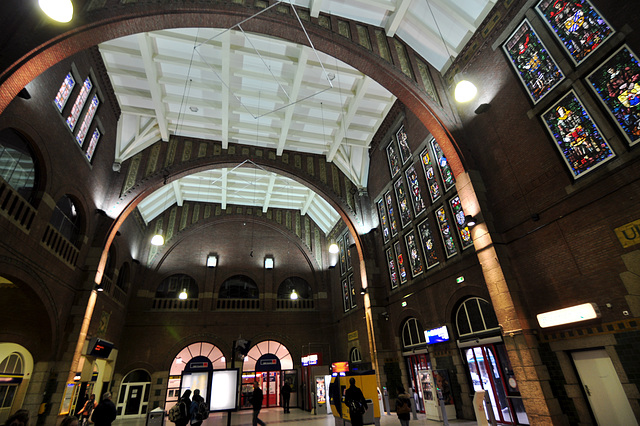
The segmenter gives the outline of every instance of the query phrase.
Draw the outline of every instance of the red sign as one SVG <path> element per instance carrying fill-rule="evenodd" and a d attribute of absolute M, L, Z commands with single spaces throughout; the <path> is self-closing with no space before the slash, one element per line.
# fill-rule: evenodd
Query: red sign
<path fill-rule="evenodd" d="M 347 362 L 335 362 L 337 363 L 332 363 L 332 372 L 335 373 L 348 372 L 349 370 L 349 363 Z"/>

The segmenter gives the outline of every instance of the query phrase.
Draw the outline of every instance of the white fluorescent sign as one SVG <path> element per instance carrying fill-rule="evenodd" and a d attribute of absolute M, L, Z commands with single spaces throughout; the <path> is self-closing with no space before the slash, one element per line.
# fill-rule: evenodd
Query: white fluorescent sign
<path fill-rule="evenodd" d="M 233 369 L 231 370 L 214 370 L 212 376 L 211 382 L 210 405 L 210 411 L 236 410 L 236 400 L 238 388 L 238 369 Z"/>
<path fill-rule="evenodd" d="M 540 327 L 544 328 L 598 318 L 600 317 L 599 309 L 595 303 L 586 303 L 584 304 L 578 305 L 558 310 L 542 313 L 537 315 L 537 319 L 539 323 Z"/>

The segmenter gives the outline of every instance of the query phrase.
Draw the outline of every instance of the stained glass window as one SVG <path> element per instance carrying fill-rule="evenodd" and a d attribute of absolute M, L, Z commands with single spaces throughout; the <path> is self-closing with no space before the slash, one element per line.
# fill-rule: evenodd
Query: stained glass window
<path fill-rule="evenodd" d="M 344 241 L 341 237 L 338 243 L 339 247 L 340 257 L 340 267 L 341 275 L 345 274 L 346 270 L 346 254 L 345 250 Z"/>
<path fill-rule="evenodd" d="M 407 282 L 407 275 L 405 267 L 404 260 L 401 249 L 399 240 L 394 243 L 394 250 L 396 257 L 398 272 L 399 274 L 400 284 L 403 284 Z"/>
<path fill-rule="evenodd" d="M 629 144 L 633 145 L 640 141 L 640 66 L 638 58 L 625 44 L 593 72 L 587 78 L 591 86 L 597 93 L 608 111 L 624 134 Z"/>
<path fill-rule="evenodd" d="M 411 150 L 408 144 L 408 140 L 407 135 L 404 129 L 404 125 L 396 132 L 396 136 L 400 150 L 400 155 L 402 160 L 402 164 L 404 164 L 410 159 L 411 155 Z"/>
<path fill-rule="evenodd" d="M 395 210 L 391 193 L 388 190 L 385 194 L 385 201 L 387 209 L 388 216 L 390 229 L 392 238 L 396 236 L 398 232 L 398 227 L 397 222 L 395 218 L 394 210 Z"/>
<path fill-rule="evenodd" d="M 432 139 L 431 144 L 435 158 L 434 159 L 438 166 L 440 172 L 444 187 L 444 191 L 446 192 L 453 187 L 455 183 L 455 179 L 452 171 L 445 156 L 441 148 L 435 139 Z"/>
<path fill-rule="evenodd" d="M 71 72 L 69 72 L 65 78 L 55 98 L 54 102 L 59 112 L 62 112 L 71 94 L 72 90 L 75 85 L 75 81 Z"/>
<path fill-rule="evenodd" d="M 449 201 L 452 212 L 455 219 L 456 227 L 460 236 L 462 249 L 465 250 L 473 245 L 473 241 L 468 226 L 467 228 L 465 213 L 464 213 L 460 199 L 458 195 L 456 195 Z"/>
<path fill-rule="evenodd" d="M 389 225 L 388 221 L 385 207 L 383 199 L 379 199 L 376 204 L 380 221 L 380 225 L 383 237 L 384 244 L 387 244 L 390 240 L 390 234 Z"/>
<path fill-rule="evenodd" d="M 416 217 L 426 210 L 426 206 L 422 197 L 417 174 L 413 165 L 410 165 L 405 172 L 407 183 L 410 190 L 410 194 L 415 214 Z"/>
<path fill-rule="evenodd" d="M 92 121 L 95 115 L 99 102 L 97 95 L 94 95 L 88 108 L 84 116 L 82 123 L 78 132 L 76 136 L 76 139 L 79 145 L 82 146 Z"/>
<path fill-rule="evenodd" d="M 575 64 L 579 64 L 595 50 L 608 38 L 612 35 L 614 31 L 592 5 L 586 0 L 542 0 L 537 4 L 536 8 L 561 42 L 573 60 Z"/>
<path fill-rule="evenodd" d="M 439 263 L 435 248 L 434 236 L 432 232 L 429 224 L 428 219 L 426 219 L 418 225 L 418 234 L 419 234 L 425 259 L 427 265 L 427 269 L 431 268 Z"/>
<path fill-rule="evenodd" d="M 346 253 L 346 260 L 347 270 L 351 270 L 352 269 L 351 260 L 351 241 L 350 234 L 346 233 L 344 236 L 345 249 Z"/>
<path fill-rule="evenodd" d="M 90 140 L 89 144 L 87 148 L 86 155 L 87 159 L 91 162 L 99 139 L 101 135 L 98 129 L 95 129 Z"/>
<path fill-rule="evenodd" d="M 406 189 L 404 183 L 402 179 L 398 179 L 394 184 L 396 198 L 399 208 L 399 212 L 402 229 L 406 226 L 411 222 L 412 218 L 412 214 L 409 206 L 409 202 L 407 198 L 407 194 Z"/>
<path fill-rule="evenodd" d="M 69 128 L 72 130 L 76 127 L 77 121 L 88 98 L 90 92 L 93 86 L 91 81 L 89 77 L 87 77 L 83 84 L 82 88 L 78 96 L 75 101 L 70 114 L 66 121 Z"/>
<path fill-rule="evenodd" d="M 424 272 L 423 262 L 420 253 L 415 235 L 413 230 L 405 234 L 405 240 L 408 256 L 409 263 L 411 268 L 412 277 L 416 277 Z"/>
<path fill-rule="evenodd" d="M 443 240 L 445 251 L 446 257 L 449 258 L 457 254 L 457 249 L 445 211 L 444 207 L 440 207 L 440 208 L 436 210 L 436 216 L 440 231 L 441 236 Z"/>
<path fill-rule="evenodd" d="M 356 297 L 356 290 L 354 284 L 354 275 L 350 274 L 348 278 L 349 294 L 349 298 L 350 306 L 351 310 L 357 306 Z"/>
<path fill-rule="evenodd" d="M 388 160 L 391 176 L 393 179 L 400 171 L 400 160 L 393 140 L 387 147 L 386 149 Z"/>
<path fill-rule="evenodd" d="M 571 91 L 561 99 L 543 114 L 542 118 L 569 168 L 575 178 L 580 177 L 612 158 L 616 155 L 602 136 L 599 130 L 574 92 Z"/>
<path fill-rule="evenodd" d="M 505 43 L 503 47 L 516 71 L 520 79 L 534 103 L 536 103 L 554 88 L 559 82 L 563 80 L 564 76 L 555 62 L 527 20 L 524 21 Z"/>
<path fill-rule="evenodd" d="M 435 170 L 432 164 L 430 155 L 426 147 L 420 155 L 422 165 L 425 177 L 428 185 L 430 197 L 432 202 L 434 202 L 441 197 L 440 186 L 437 179 L 435 175 Z"/>
<path fill-rule="evenodd" d="M 394 255 L 390 246 L 386 251 L 386 258 L 390 277 L 391 287 L 393 289 L 397 288 L 399 284 L 398 275 L 396 270 L 395 261 Z"/>
<path fill-rule="evenodd" d="M 350 293 L 347 279 L 346 278 L 341 281 L 342 286 L 343 298 L 343 304 L 344 312 L 345 312 L 349 311 L 350 307 Z"/>

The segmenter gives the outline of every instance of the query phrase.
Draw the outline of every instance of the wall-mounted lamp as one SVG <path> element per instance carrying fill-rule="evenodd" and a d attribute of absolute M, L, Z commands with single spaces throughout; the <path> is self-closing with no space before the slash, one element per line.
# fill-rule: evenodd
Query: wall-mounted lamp
<path fill-rule="evenodd" d="M 73 15 L 73 5 L 71 0 L 39 0 L 39 5 L 43 12 L 52 19 L 58 22 L 64 23 L 68 22 L 72 19 Z"/>
<path fill-rule="evenodd" d="M 212 254 L 209 254 L 206 261 L 206 266 L 210 268 L 213 268 L 217 266 L 217 256 Z"/>
<path fill-rule="evenodd" d="M 186 289 L 183 289 L 179 296 L 178 296 L 180 300 L 186 300 L 188 297 L 188 293 L 187 295 Z"/>
<path fill-rule="evenodd" d="M 295 289 L 293 289 L 290 295 L 290 299 L 292 300 L 296 300 L 298 299 L 298 295 Z"/>
<path fill-rule="evenodd" d="M 334 241 L 329 247 L 329 253 L 335 254 L 339 253 L 339 247 Z"/>
<path fill-rule="evenodd" d="M 368 293 L 368 287 L 364 287 L 366 288 L 361 288 L 360 293 L 362 295 L 366 295 L 364 294 Z"/>
<path fill-rule="evenodd" d="M 274 261 L 273 257 L 265 257 L 264 261 L 264 265 L 265 269 L 273 269 L 274 267 Z"/>
<path fill-rule="evenodd" d="M 95 289 L 98 292 L 103 292 L 104 290 L 104 286 L 103 288 L 102 284 L 96 284 Z"/>
<path fill-rule="evenodd" d="M 386 321 L 390 320 L 389 319 L 389 315 L 388 312 L 384 312 L 381 314 Z"/>
<path fill-rule="evenodd" d="M 474 112 L 475 114 L 479 115 L 484 113 L 488 111 L 491 107 L 491 105 L 487 103 L 483 103 L 479 105 Z"/>
<path fill-rule="evenodd" d="M 164 245 L 164 241 L 163 232 L 161 228 L 152 238 L 151 240 L 151 244 L 156 246 L 160 246 Z"/>
<path fill-rule="evenodd" d="M 471 215 L 466 215 L 465 218 L 466 226 L 470 228 L 475 226 L 477 223 L 477 221 L 475 217 Z"/>

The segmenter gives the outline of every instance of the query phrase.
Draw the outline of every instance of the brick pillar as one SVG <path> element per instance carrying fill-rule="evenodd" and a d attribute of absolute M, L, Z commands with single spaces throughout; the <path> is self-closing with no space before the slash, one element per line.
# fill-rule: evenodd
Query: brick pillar
<path fill-rule="evenodd" d="M 456 185 L 465 213 L 476 217 L 478 224 L 471 231 L 477 255 L 496 315 L 502 331 L 502 335 L 530 423 L 536 425 L 567 424 L 557 400 L 553 397 L 549 382 L 549 375 L 539 356 L 537 340 L 529 324 L 528 316 L 521 302 L 516 280 L 509 273 L 508 263 L 500 257 L 491 237 L 487 217 L 482 217 L 480 197 L 472 183 L 470 173 L 466 172 L 456 176 Z M 478 188 L 483 187 L 476 182 Z"/>

